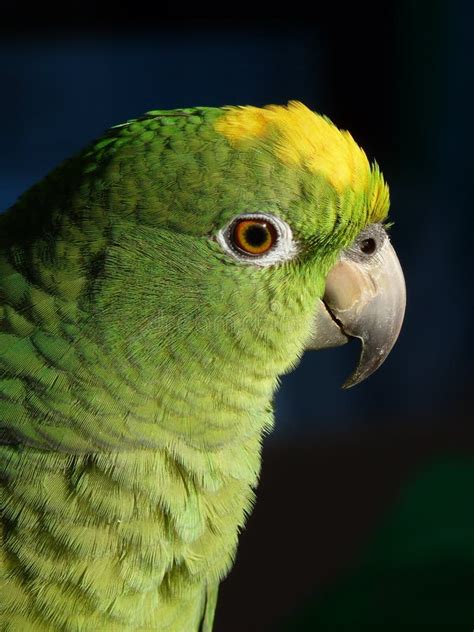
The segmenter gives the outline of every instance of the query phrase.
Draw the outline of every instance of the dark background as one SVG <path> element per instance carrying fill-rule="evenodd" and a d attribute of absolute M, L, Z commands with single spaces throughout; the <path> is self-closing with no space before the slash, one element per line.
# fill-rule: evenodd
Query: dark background
<path fill-rule="evenodd" d="M 435 586 L 447 606 L 446 621 L 452 623 L 460 590 L 469 584 L 474 602 L 474 571 L 468 579 L 461 573 L 473 568 L 474 516 L 462 509 L 472 504 L 472 480 L 468 472 L 474 460 L 472 328 L 472 203 L 467 191 L 472 186 L 472 86 L 474 62 L 471 40 L 474 12 L 470 2 L 339 3 L 333 7 L 313 5 L 313 17 L 244 17 L 237 14 L 252 7 L 240 4 L 229 17 L 191 17 L 196 7 L 180 4 L 181 14 L 166 5 L 91 5 L 71 1 L 60 13 L 45 8 L 4 8 L 0 25 L 0 210 L 8 207 L 22 191 L 107 128 L 151 109 L 201 105 L 285 103 L 296 98 L 350 131 L 371 157 L 377 159 L 391 187 L 393 240 L 406 276 L 408 296 L 406 320 L 398 342 L 384 366 L 366 382 L 347 392 L 339 388 L 357 360 L 357 346 L 307 354 L 297 370 L 284 378 L 277 400 L 277 429 L 265 444 L 263 472 L 257 506 L 241 539 L 236 566 L 221 588 L 216 631 L 310 629 L 335 621 L 342 610 L 353 628 L 367 619 L 353 608 L 362 601 L 354 591 L 365 572 L 365 596 L 374 595 L 374 623 L 387 623 L 407 600 L 403 595 L 375 596 L 374 587 L 382 582 L 405 584 L 405 575 L 392 576 L 394 565 L 432 596 L 425 575 L 413 573 L 420 541 L 431 541 L 426 554 L 432 564 L 449 564 L 450 587 Z M 419 599 L 396 625 L 429 621 L 417 611 Z M 474 610 L 468 607 L 461 623 L 474 628 Z M 465 542 L 455 553 L 442 547 L 450 542 Z M 389 530 L 403 512 L 405 528 Z M 426 556 L 416 568 L 428 568 Z M 433 574 L 446 576 L 446 566 Z"/>

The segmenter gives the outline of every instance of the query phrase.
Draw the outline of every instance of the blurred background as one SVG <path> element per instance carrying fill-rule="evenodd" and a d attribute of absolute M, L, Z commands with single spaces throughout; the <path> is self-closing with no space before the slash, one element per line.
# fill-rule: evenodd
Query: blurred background
<path fill-rule="evenodd" d="M 468 630 L 474 629 L 474 465 L 472 312 L 472 197 L 467 194 L 472 182 L 473 45 L 472 36 L 473 5 L 468 2 L 401 2 L 313 6 L 313 17 L 191 17 L 194 8 L 181 3 L 179 12 L 166 5 L 110 6 L 71 1 L 61 15 L 41 5 L 27 10 L 3 6 L 0 27 L 0 209 L 7 209 L 24 190 L 109 127 L 151 109 L 203 105 L 284 103 L 296 98 L 348 130 L 380 165 L 391 187 L 393 229 L 390 233 L 405 272 L 408 294 L 406 321 L 398 342 L 384 366 L 360 386 L 345 392 L 339 388 L 356 363 L 358 349 L 355 343 L 339 349 L 307 354 L 296 371 L 284 378 L 276 402 L 276 431 L 265 442 L 262 478 L 256 508 L 241 539 L 236 566 L 222 586 L 215 631 L 327 629 L 336 624 L 364 630 L 367 624 L 383 624 L 387 629 L 415 623 L 437 623 Z"/>

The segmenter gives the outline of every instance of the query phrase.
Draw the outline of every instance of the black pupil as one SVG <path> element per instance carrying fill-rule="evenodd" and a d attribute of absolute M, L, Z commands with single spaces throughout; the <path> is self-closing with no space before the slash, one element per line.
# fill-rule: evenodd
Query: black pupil
<path fill-rule="evenodd" d="M 268 229 L 266 224 L 254 224 L 246 229 L 245 234 L 245 238 L 249 245 L 257 248 L 263 245 L 266 241 L 268 237 Z"/>
<path fill-rule="evenodd" d="M 361 251 L 366 254 L 373 254 L 375 251 L 376 247 L 376 243 L 374 239 L 372 238 L 368 238 L 361 241 L 360 246 Z"/>

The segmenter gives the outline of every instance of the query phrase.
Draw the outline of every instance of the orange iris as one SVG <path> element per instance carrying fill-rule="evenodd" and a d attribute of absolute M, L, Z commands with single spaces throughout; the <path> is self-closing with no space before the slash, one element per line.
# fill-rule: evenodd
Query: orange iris
<path fill-rule="evenodd" d="M 238 221 L 233 228 L 232 233 L 232 238 L 235 246 L 247 254 L 256 255 L 260 255 L 266 253 L 273 246 L 277 239 L 277 232 L 273 225 L 267 220 L 254 218 L 256 219 L 247 219 Z"/>

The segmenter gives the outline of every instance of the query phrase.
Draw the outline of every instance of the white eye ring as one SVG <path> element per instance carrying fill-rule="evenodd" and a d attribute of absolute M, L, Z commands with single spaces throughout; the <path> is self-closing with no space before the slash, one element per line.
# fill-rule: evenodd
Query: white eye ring
<path fill-rule="evenodd" d="M 265 213 L 245 213 L 235 217 L 224 227 L 218 232 L 216 237 L 217 241 L 225 253 L 242 263 L 255 266 L 266 267 L 275 265 L 290 260 L 296 255 L 298 250 L 290 226 L 284 221 L 273 215 Z M 250 219 L 256 219 L 265 221 L 271 224 L 275 230 L 277 238 L 272 246 L 264 253 L 260 255 L 251 254 L 247 254 L 240 249 L 234 244 L 232 239 L 233 229 L 237 222 Z"/>

